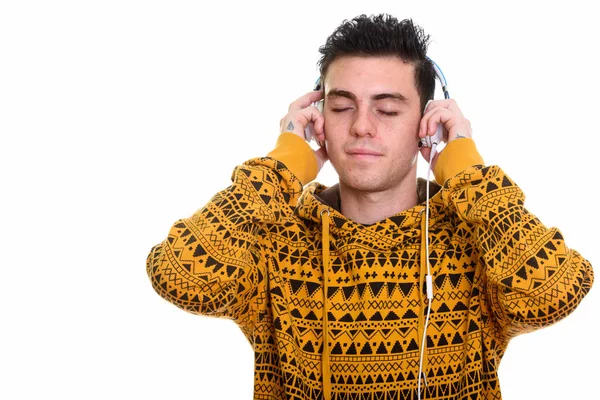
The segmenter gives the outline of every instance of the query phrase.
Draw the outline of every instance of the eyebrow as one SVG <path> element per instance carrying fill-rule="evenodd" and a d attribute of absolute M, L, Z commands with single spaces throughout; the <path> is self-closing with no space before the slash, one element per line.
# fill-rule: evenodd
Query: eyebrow
<path fill-rule="evenodd" d="M 394 99 L 406 103 L 408 102 L 407 98 L 403 95 L 397 92 L 393 93 L 382 93 L 371 96 L 371 100 Z M 328 92 L 327 96 L 328 98 L 341 97 L 347 98 L 356 101 L 356 96 L 352 93 L 348 91 L 339 89 L 333 89 Z"/>

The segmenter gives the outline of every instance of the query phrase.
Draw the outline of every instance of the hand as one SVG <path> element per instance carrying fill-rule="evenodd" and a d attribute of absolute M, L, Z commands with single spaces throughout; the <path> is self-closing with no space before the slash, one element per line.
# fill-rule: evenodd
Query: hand
<path fill-rule="evenodd" d="M 444 141 L 448 143 L 454 140 L 462 138 L 472 138 L 472 133 L 471 124 L 463 115 L 455 100 L 450 99 L 439 100 L 431 101 L 426 108 L 420 123 L 419 138 L 423 138 L 427 135 L 431 136 L 435 134 L 437 129 L 438 124 L 442 124 Z M 420 151 L 422 156 L 429 162 L 431 148 L 423 147 Z M 431 166 L 433 170 L 439 154 L 435 154 Z"/>
<path fill-rule="evenodd" d="M 291 132 L 306 140 L 305 133 L 305 129 L 310 122 L 313 122 L 314 128 L 315 138 L 320 147 L 318 151 L 314 151 L 318 164 L 319 171 L 328 159 L 325 144 L 324 123 L 325 121 L 323 116 L 316 107 L 310 105 L 323 98 L 323 91 L 318 91 L 312 91 L 299 98 L 291 104 L 288 109 L 288 114 L 280 120 L 280 129 L 281 133 L 286 132 Z"/>

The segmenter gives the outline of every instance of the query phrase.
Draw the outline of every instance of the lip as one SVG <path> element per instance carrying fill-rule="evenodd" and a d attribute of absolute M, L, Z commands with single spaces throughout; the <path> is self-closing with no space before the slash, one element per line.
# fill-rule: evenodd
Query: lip
<path fill-rule="evenodd" d="M 378 156 L 382 156 L 383 154 L 376 151 L 370 149 L 358 148 L 354 148 L 347 150 L 346 153 L 351 156 L 374 156 L 374 157 Z"/>

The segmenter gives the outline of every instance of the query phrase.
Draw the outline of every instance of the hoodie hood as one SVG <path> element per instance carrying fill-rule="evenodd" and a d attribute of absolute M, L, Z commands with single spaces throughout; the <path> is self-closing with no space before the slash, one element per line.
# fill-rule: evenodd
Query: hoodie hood
<path fill-rule="evenodd" d="M 374 224 L 366 225 L 350 220 L 341 213 L 341 202 L 339 184 L 328 187 L 316 182 L 307 185 L 298 202 L 296 211 L 299 217 L 319 223 L 323 222 L 320 214 L 326 210 L 330 212 L 332 230 L 340 233 L 360 227 L 368 229 L 373 229 L 377 232 L 387 227 L 395 229 L 413 228 L 419 226 L 421 220 L 420 215 L 425 208 L 427 180 L 418 177 L 416 189 L 418 201 L 416 206 L 386 218 Z M 430 221 L 440 217 L 443 209 L 439 193 L 441 186 L 433 181 L 429 181 L 430 199 Z"/>

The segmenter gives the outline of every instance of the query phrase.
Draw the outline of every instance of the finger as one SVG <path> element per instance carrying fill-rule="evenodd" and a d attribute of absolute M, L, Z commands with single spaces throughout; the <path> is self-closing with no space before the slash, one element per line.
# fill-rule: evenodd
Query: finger
<path fill-rule="evenodd" d="M 424 116 L 428 112 L 432 112 L 436 109 L 441 108 L 447 109 L 451 111 L 459 116 L 464 117 L 460 108 L 457 103 L 455 99 L 443 99 L 439 100 L 433 100 L 429 101 L 424 112 Z"/>
<path fill-rule="evenodd" d="M 304 131 L 309 123 L 317 121 L 318 118 L 323 116 L 315 106 L 312 107 L 308 107 L 292 113 L 289 113 L 284 119 L 281 132 L 289 131 L 298 135 L 299 136 L 304 138 Z"/>
<path fill-rule="evenodd" d="M 457 103 L 455 99 L 447 99 L 445 101 L 447 105 L 445 108 L 446 108 L 453 112 L 457 115 L 461 117 L 464 117 L 460 108 Z"/>
<path fill-rule="evenodd" d="M 315 134 L 316 138 L 319 143 L 323 143 L 325 139 L 324 130 L 324 126 L 325 120 L 321 113 L 321 115 L 314 121 Z"/>
<path fill-rule="evenodd" d="M 437 100 L 428 100 L 424 110 L 423 111 L 423 115 L 424 115 L 429 111 L 436 107 L 436 106 L 438 102 Z"/>
<path fill-rule="evenodd" d="M 432 116 L 439 107 L 442 100 L 429 100 L 426 106 L 422 117 L 420 122 L 419 131 L 419 137 L 422 138 L 429 135 L 429 121 Z"/>
<path fill-rule="evenodd" d="M 446 108 L 437 108 L 429 109 L 420 121 L 419 136 L 421 138 L 435 134 L 438 124 L 442 121 L 442 117 L 440 115 L 441 112 L 449 112 Z"/>
<path fill-rule="evenodd" d="M 319 100 L 323 97 L 323 93 L 320 89 L 319 91 L 312 91 L 302 96 L 290 104 L 288 111 L 289 113 L 301 110 L 310 106 L 314 102 Z"/>
<path fill-rule="evenodd" d="M 438 125 L 442 125 L 443 129 L 447 132 L 450 132 L 453 127 L 460 121 L 465 120 L 462 116 L 457 114 L 449 109 L 445 108 L 439 108 L 432 110 L 426 122 L 426 135 L 433 135 L 437 132 Z"/>
<path fill-rule="evenodd" d="M 449 110 L 441 108 L 437 108 L 439 109 L 434 110 L 428 121 L 427 130 L 427 134 L 431 136 L 435 134 L 440 124 L 444 127 L 446 123 L 452 118 L 452 114 Z"/>

